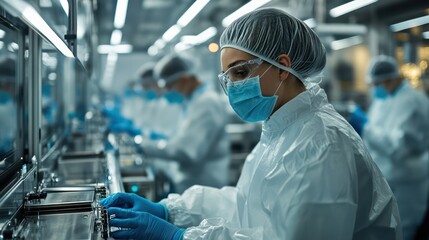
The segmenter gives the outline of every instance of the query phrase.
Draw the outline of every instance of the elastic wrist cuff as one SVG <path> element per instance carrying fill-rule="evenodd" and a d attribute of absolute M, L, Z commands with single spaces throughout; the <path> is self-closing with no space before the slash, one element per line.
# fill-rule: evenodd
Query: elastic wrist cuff
<path fill-rule="evenodd" d="M 163 208 L 164 210 L 164 220 L 168 221 L 169 219 L 168 209 L 165 203 L 160 202 L 159 205 L 160 203 Z"/>

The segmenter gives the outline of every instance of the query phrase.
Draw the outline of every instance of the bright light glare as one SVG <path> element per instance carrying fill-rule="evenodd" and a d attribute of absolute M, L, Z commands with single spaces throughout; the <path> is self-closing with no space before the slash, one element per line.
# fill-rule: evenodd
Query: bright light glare
<path fill-rule="evenodd" d="M 97 49 L 99 54 L 108 54 L 113 53 L 120 54 L 124 54 L 132 52 L 132 46 L 128 44 L 120 44 L 118 45 L 99 45 Z"/>
<path fill-rule="evenodd" d="M 205 7 L 210 0 L 196 0 L 182 16 L 178 19 L 177 24 L 182 27 L 183 27 L 187 26 L 192 19 Z"/>
<path fill-rule="evenodd" d="M 181 31 L 181 27 L 180 26 L 176 24 L 171 27 L 163 34 L 162 38 L 165 42 L 169 42 Z"/>
<path fill-rule="evenodd" d="M 310 18 L 308 19 L 303 21 L 308 27 L 312 28 L 316 27 L 317 23 L 316 25 L 316 22 L 314 18 Z"/>
<path fill-rule="evenodd" d="M 423 38 L 428 39 L 429 39 L 429 31 L 425 32 L 422 33 L 423 37 Z"/>
<path fill-rule="evenodd" d="M 128 0 L 118 0 L 117 3 L 115 14 L 114 23 L 115 28 L 119 29 L 123 27 L 125 22 L 127 11 L 128 4 Z"/>
<path fill-rule="evenodd" d="M 110 43 L 112 45 L 116 45 L 121 43 L 122 37 L 122 31 L 117 29 L 115 29 L 112 33 Z"/>
<path fill-rule="evenodd" d="M 0 29 L 0 38 L 3 38 L 5 36 L 6 32 L 5 31 Z"/>
<path fill-rule="evenodd" d="M 216 43 L 210 43 L 208 47 L 209 51 L 213 53 L 216 53 L 219 49 L 219 45 Z"/>
<path fill-rule="evenodd" d="M 252 0 L 252 1 L 246 4 L 234 12 L 223 19 L 222 24 L 225 28 L 226 27 L 232 23 L 233 21 L 246 14 L 266 4 L 272 0 Z"/>
<path fill-rule="evenodd" d="M 391 25 L 390 27 L 392 31 L 396 32 L 400 31 L 414 27 L 426 24 L 429 24 L 429 15 L 425 16 L 423 16 L 418 18 L 412 19 L 402 22 Z"/>
<path fill-rule="evenodd" d="M 360 36 L 356 36 L 348 38 L 338 40 L 331 42 L 331 47 L 333 50 L 337 50 L 345 48 L 362 43 L 363 41 L 362 37 Z"/>
<path fill-rule="evenodd" d="M 338 17 L 368 5 L 374 3 L 378 1 L 379 0 L 356 0 L 352 1 L 334 8 L 329 11 L 329 13 L 331 16 L 332 17 Z"/>
<path fill-rule="evenodd" d="M 27 6 L 25 6 L 22 12 L 23 17 L 27 23 L 31 25 L 35 28 L 40 32 L 45 35 L 45 37 L 49 39 L 63 55 L 70 58 L 74 58 L 73 54 L 64 41 L 60 38 L 58 36 L 49 26 L 43 19 L 40 15 L 34 8 Z"/>
<path fill-rule="evenodd" d="M 68 17 L 69 11 L 69 5 L 67 0 L 60 0 L 60 3 L 66 14 Z"/>

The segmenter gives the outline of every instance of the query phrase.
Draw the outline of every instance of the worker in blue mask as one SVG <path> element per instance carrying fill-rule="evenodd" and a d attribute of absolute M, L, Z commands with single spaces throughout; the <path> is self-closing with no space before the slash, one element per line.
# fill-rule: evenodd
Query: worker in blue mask
<path fill-rule="evenodd" d="M 140 81 L 144 90 L 144 107 L 141 113 L 141 124 L 143 128 L 145 128 L 146 135 L 153 140 L 157 140 L 168 139 L 176 133 L 179 124 L 183 108 L 183 104 L 172 104 L 165 98 L 164 89 L 158 86 L 158 80 L 154 75 L 154 71 L 155 63 L 146 63 L 140 68 L 139 73 Z"/>
<path fill-rule="evenodd" d="M 429 130 L 427 126 L 429 119 L 429 100 L 423 93 L 413 89 L 407 81 L 401 77 L 396 60 L 388 56 L 376 56 L 368 68 L 368 78 L 376 90 L 375 99 L 370 107 L 366 122 L 359 128 L 363 129 L 362 137 L 371 155 L 386 178 L 397 200 L 403 227 L 404 239 L 409 240 L 414 239 L 414 235 L 423 218 L 427 208 L 429 189 Z"/>
<path fill-rule="evenodd" d="M 225 130 L 227 118 L 225 107 L 218 94 L 208 85 L 201 82 L 192 70 L 191 61 L 176 55 L 169 55 L 160 60 L 154 68 L 154 76 L 161 81 L 168 95 L 167 99 L 176 105 L 183 104 L 183 117 L 169 115 L 168 109 L 162 108 L 158 109 L 167 120 L 179 122 L 176 131 L 164 142 L 144 141 L 141 145 L 146 157 L 162 159 L 169 161 L 177 162 L 179 166 L 179 173 L 169 175 L 177 192 L 181 193 L 186 189 L 195 184 L 205 185 L 215 187 L 221 187 L 228 184 L 229 150 L 229 142 Z"/>
<path fill-rule="evenodd" d="M 121 193 L 112 196 L 100 202 L 117 217 L 111 220 L 111 225 L 132 229 L 113 233 L 114 238 L 199 239 L 339 239 L 343 240 L 386 239 L 402 239 L 401 225 L 395 199 L 388 185 L 364 146 L 362 140 L 349 124 L 334 109 L 328 102 L 325 92 L 317 84 L 319 74 L 325 66 L 326 52 L 317 35 L 302 21 L 280 10 L 268 8 L 254 11 L 239 18 L 226 28 L 220 39 L 222 72 L 219 79 L 232 107 L 239 117 L 250 122 L 263 122 L 261 139 L 246 160 L 237 186 L 218 189 L 200 186 L 190 187 L 182 195 L 171 194 L 159 203 L 154 203 L 136 195 Z M 211 124 L 204 127 L 211 128 Z"/>

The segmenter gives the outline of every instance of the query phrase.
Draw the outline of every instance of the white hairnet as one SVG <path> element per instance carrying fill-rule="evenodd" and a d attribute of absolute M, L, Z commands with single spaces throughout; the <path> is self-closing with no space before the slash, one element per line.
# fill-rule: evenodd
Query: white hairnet
<path fill-rule="evenodd" d="M 192 74 L 192 69 L 190 61 L 184 58 L 180 57 L 176 55 L 167 55 L 159 61 L 156 65 L 154 69 L 154 74 L 155 78 L 164 83 L 160 85 L 167 84 L 179 80 L 182 76 Z"/>
<path fill-rule="evenodd" d="M 304 83 L 310 81 L 309 77 L 313 77 L 322 71 L 326 62 L 326 53 L 325 49 L 317 35 L 304 23 L 300 20 L 280 10 L 271 8 L 267 8 L 254 11 L 239 18 L 226 28 L 220 39 L 221 49 L 229 47 L 244 51 L 262 59 L 277 67 L 290 72 L 298 78 Z M 282 54 L 287 54 L 291 61 L 290 69 L 278 63 L 277 58 Z"/>
<path fill-rule="evenodd" d="M 138 78 L 139 78 L 141 83 L 144 84 L 149 84 L 155 82 L 156 82 L 156 78 L 154 76 L 154 71 L 155 63 L 149 62 L 150 63 L 146 63 L 139 68 L 137 72 Z"/>
<path fill-rule="evenodd" d="M 375 84 L 385 80 L 398 78 L 400 76 L 398 64 L 394 58 L 389 56 L 382 55 L 376 57 L 372 60 L 368 69 L 367 78 L 367 79 L 369 83 L 373 83 Z"/>

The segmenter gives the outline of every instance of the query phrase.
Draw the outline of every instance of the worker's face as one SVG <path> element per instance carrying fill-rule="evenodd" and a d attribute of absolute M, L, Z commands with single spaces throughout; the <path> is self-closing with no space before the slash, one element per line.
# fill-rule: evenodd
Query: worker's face
<path fill-rule="evenodd" d="M 252 72 L 249 77 L 253 77 L 258 76 L 260 77 L 260 84 L 263 97 L 264 96 L 273 96 L 278 86 L 279 72 L 278 68 L 274 67 L 268 63 L 264 62 L 255 68 Z M 225 72 L 232 67 L 237 66 L 237 65 L 256 58 L 258 58 L 243 51 L 232 48 L 224 48 L 221 52 L 221 66 L 222 72 Z"/>
<path fill-rule="evenodd" d="M 387 79 L 389 80 L 385 80 L 375 85 L 378 86 L 383 86 L 385 90 L 389 93 L 395 92 L 393 91 L 399 86 L 401 81 L 397 79 Z"/>
<path fill-rule="evenodd" d="M 187 95 L 188 93 L 189 84 L 188 83 L 188 78 L 187 76 L 183 76 L 178 79 L 178 80 L 173 82 L 166 85 L 166 87 L 165 87 L 167 91 L 175 90 L 180 93 L 184 95 Z"/>

